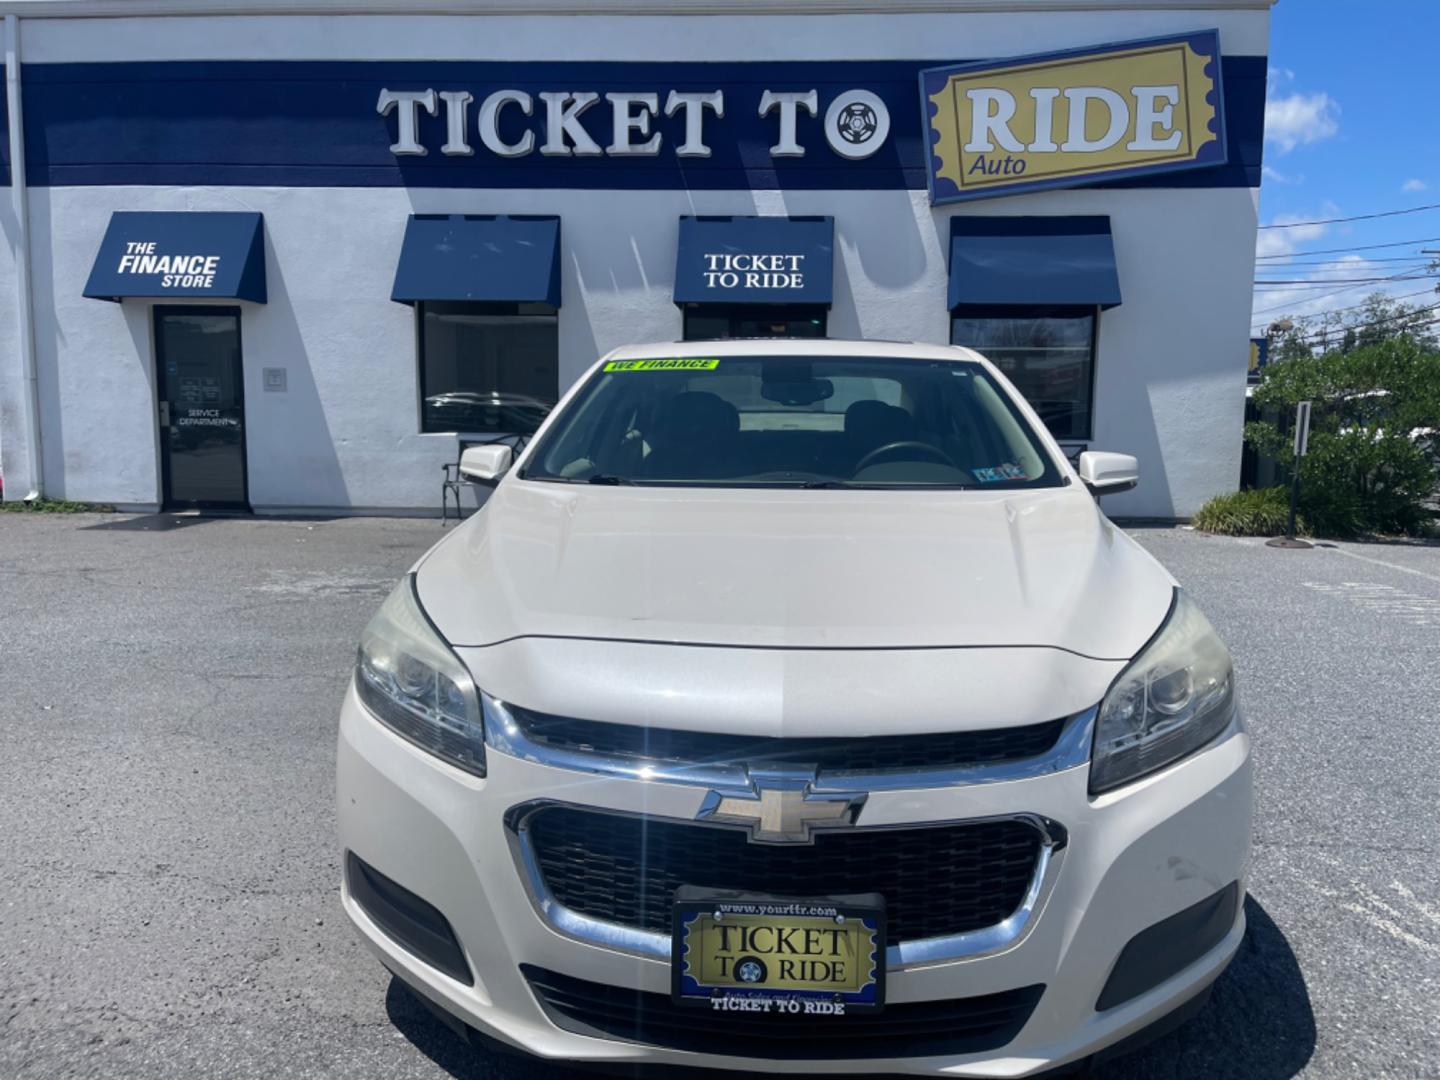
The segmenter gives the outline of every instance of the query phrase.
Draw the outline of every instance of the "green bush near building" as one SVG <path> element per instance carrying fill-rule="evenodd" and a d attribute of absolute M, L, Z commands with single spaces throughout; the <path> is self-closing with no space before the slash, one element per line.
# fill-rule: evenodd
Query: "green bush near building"
<path fill-rule="evenodd" d="M 114 512 L 114 507 L 67 500 L 38 499 L 32 501 L 16 500 L 0 502 L 0 512 L 19 513 L 54 513 L 59 514 L 82 513 L 103 513 Z"/>
<path fill-rule="evenodd" d="M 1192 525 L 1201 531 L 1232 536 L 1276 536 L 1284 533 L 1288 523 L 1289 494 L 1286 488 L 1279 487 L 1232 492 L 1216 496 L 1206 502 L 1192 519 Z M 1305 532 L 1304 520 L 1297 517 L 1297 532 Z"/>
<path fill-rule="evenodd" d="M 1301 492 L 1300 509 L 1314 535 L 1340 537 L 1368 535 L 1421 535 L 1434 529 L 1436 516 L 1426 505 L 1440 487 L 1440 352 L 1428 341 L 1406 333 L 1366 346 L 1286 359 L 1268 366 L 1253 398 L 1260 408 L 1276 407 L 1285 427 L 1258 421 L 1246 425 L 1245 438 L 1257 451 L 1278 461 L 1287 479 L 1292 460 L 1292 432 L 1286 429 L 1299 401 L 1313 402 L 1308 454 L 1300 465 Z"/>

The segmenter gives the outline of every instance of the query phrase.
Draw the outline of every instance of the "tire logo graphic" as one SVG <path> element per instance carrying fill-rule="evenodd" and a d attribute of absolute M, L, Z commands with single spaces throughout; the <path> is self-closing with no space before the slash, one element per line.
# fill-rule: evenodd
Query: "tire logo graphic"
<path fill-rule="evenodd" d="M 838 119 L 838 130 L 841 137 L 851 144 L 862 144 L 874 136 L 878 126 L 878 121 L 874 110 L 867 105 L 859 102 L 853 102 L 843 108 Z"/>
<path fill-rule="evenodd" d="M 884 102 L 873 93 L 857 89 L 843 92 L 832 101 L 827 109 L 823 126 L 827 140 L 832 150 L 841 157 L 854 160 L 866 158 L 878 151 L 888 137 L 890 126 L 889 112 Z"/>
<path fill-rule="evenodd" d="M 749 984 L 757 984 L 764 983 L 768 974 L 766 966 L 763 961 L 756 957 L 747 956 L 741 958 L 736 965 L 736 978 L 741 982 Z"/>

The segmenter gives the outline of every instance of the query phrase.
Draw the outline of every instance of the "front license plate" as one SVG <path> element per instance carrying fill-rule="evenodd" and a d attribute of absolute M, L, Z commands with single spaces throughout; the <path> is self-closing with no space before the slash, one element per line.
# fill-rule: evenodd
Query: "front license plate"
<path fill-rule="evenodd" d="M 717 1012 L 761 1013 L 777 1016 L 843 1016 L 858 1012 L 873 1012 L 883 1008 L 884 988 L 885 928 L 883 898 L 877 894 L 813 899 L 796 899 L 707 891 L 682 886 L 676 893 L 672 963 L 672 991 L 677 1003 L 706 1007 Z"/>

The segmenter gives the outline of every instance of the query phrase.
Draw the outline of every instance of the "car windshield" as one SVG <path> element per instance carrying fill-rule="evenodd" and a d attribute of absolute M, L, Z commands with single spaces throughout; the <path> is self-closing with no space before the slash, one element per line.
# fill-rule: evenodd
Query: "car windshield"
<path fill-rule="evenodd" d="M 968 361 L 934 361 L 901 357 L 747 356 L 740 357 L 627 359 L 606 362 L 571 399 L 528 461 L 521 479 L 570 483 L 744 487 L 811 487 L 996 489 L 1058 486 L 1065 481 L 1014 402 L 981 365 Z"/>

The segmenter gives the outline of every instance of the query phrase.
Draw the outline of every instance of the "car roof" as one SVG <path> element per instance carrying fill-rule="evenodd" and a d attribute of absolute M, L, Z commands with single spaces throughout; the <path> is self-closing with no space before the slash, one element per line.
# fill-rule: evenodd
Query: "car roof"
<path fill-rule="evenodd" d="M 817 338 L 808 339 L 755 338 L 700 341 L 638 343 L 615 348 L 605 359 L 644 359 L 648 358 L 786 356 L 873 357 L 956 362 L 961 361 L 984 362 L 978 353 L 964 347 L 911 342 Z"/>

